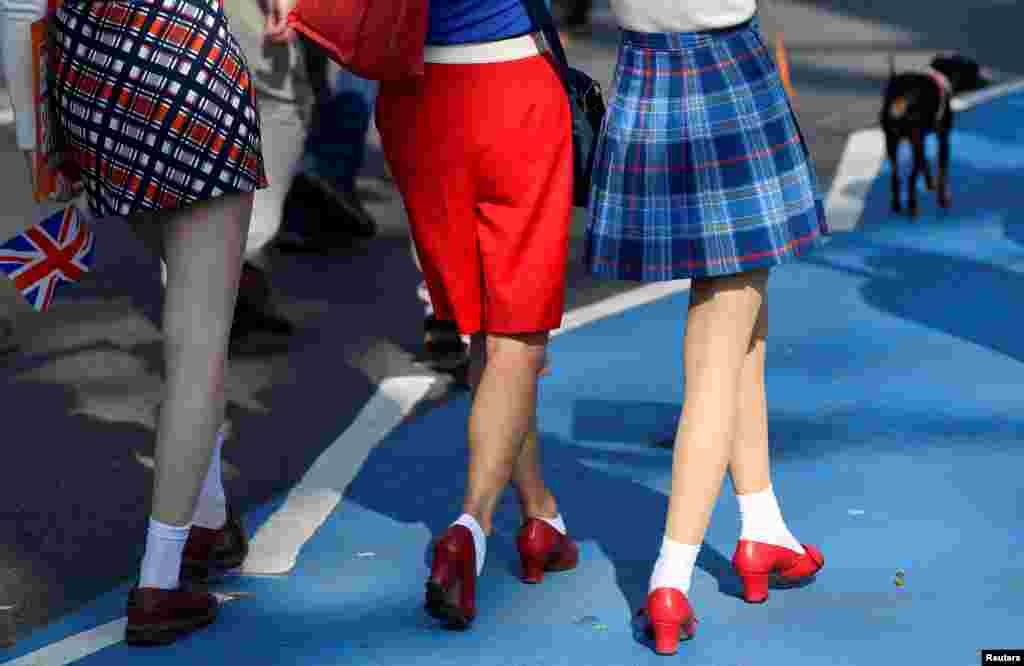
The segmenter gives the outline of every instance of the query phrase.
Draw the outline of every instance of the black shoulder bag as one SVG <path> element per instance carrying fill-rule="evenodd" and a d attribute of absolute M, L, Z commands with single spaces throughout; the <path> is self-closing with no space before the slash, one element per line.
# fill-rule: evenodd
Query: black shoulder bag
<path fill-rule="evenodd" d="M 574 183 L 573 204 L 577 207 L 588 207 L 595 146 L 606 109 L 600 85 L 585 73 L 570 67 L 551 14 L 544 0 L 522 0 L 532 23 L 543 31 L 546 43 L 551 50 L 558 73 L 568 94 L 572 116 L 574 164 Z"/>

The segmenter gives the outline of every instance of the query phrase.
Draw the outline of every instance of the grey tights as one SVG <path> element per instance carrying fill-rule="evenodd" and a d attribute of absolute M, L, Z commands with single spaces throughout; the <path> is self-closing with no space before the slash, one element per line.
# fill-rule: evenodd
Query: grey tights
<path fill-rule="evenodd" d="M 253 202 L 253 194 L 230 194 L 190 206 L 186 209 L 141 215 L 128 221 L 142 240 L 164 260 L 168 272 L 162 320 L 166 367 L 165 398 L 158 418 L 152 517 L 167 525 L 182 526 L 191 522 L 204 479 L 210 466 L 216 434 L 224 419 L 228 342 Z"/>

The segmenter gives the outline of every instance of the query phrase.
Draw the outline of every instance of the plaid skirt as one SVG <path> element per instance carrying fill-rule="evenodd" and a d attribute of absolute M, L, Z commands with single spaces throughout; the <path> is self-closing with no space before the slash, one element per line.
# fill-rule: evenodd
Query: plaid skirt
<path fill-rule="evenodd" d="M 228 193 L 250 192 L 268 186 L 262 155 L 260 119 L 247 64 L 218 0 L 66 0 L 55 17 L 57 114 L 67 147 L 81 169 L 90 207 L 95 216 L 129 216 L 144 210 L 175 209 Z"/>
<path fill-rule="evenodd" d="M 754 20 L 727 30 L 687 33 L 623 33 L 608 111 L 597 142 L 584 260 L 592 274 L 610 279 L 654 281 L 727 275 L 778 264 L 806 250 L 829 232 L 811 158 L 775 64 Z"/>

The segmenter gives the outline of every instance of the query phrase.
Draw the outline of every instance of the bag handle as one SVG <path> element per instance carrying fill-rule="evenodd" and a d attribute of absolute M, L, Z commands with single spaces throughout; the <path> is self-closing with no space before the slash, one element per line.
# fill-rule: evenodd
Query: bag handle
<path fill-rule="evenodd" d="M 556 68 L 566 90 L 571 96 L 574 92 L 570 83 L 571 78 L 567 58 L 551 13 L 545 0 L 521 0 L 532 23 L 541 29 L 546 41 L 554 56 Z"/>

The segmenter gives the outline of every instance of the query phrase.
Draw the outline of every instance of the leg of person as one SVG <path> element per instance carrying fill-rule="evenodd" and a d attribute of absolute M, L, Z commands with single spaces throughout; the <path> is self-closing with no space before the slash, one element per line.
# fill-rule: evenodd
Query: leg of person
<path fill-rule="evenodd" d="M 823 557 L 818 549 L 810 545 L 804 546 L 792 535 L 785 522 L 771 481 L 765 377 L 765 351 L 768 326 L 767 303 L 763 300 L 758 314 L 750 347 L 744 360 L 736 419 L 736 429 L 729 462 L 729 469 L 741 513 L 741 534 L 733 560 L 737 572 L 744 584 L 744 598 L 753 604 L 767 600 L 769 576 L 778 571 L 777 582 L 782 585 L 798 585 L 811 578 L 823 565 Z"/>
<path fill-rule="evenodd" d="M 665 536 L 650 582 L 647 610 L 651 618 L 657 653 L 674 654 L 682 632 L 684 638 L 693 634 L 692 616 L 686 599 L 699 549 L 724 477 L 736 428 L 736 416 L 743 365 L 764 295 L 768 271 L 759 270 L 712 278 L 697 278 L 692 281 L 684 344 L 685 389 L 682 416 L 676 437 L 672 471 L 672 481 Z"/>
<path fill-rule="evenodd" d="M 214 620 L 217 605 L 211 596 L 179 588 L 182 557 L 204 481 L 209 475 L 217 428 L 223 423 L 227 344 L 253 198 L 251 194 L 225 196 L 160 216 L 165 230 L 164 243 L 168 277 L 163 324 L 167 370 L 166 399 L 159 417 L 152 512 L 139 583 L 130 596 L 126 641 L 131 644 L 165 644 Z"/>
<path fill-rule="evenodd" d="M 301 171 L 295 177 L 285 201 L 285 226 L 278 235 L 277 244 L 280 248 L 299 251 L 324 250 L 349 245 L 352 236 L 368 238 L 377 234 L 377 224 L 355 193 L 355 179 L 365 158 L 366 143 L 376 90 L 376 83 L 362 79 L 344 70 L 340 72 L 333 92 L 327 82 L 327 60 L 322 50 L 302 39 L 310 79 L 316 92 L 313 118 L 307 135 Z"/>

